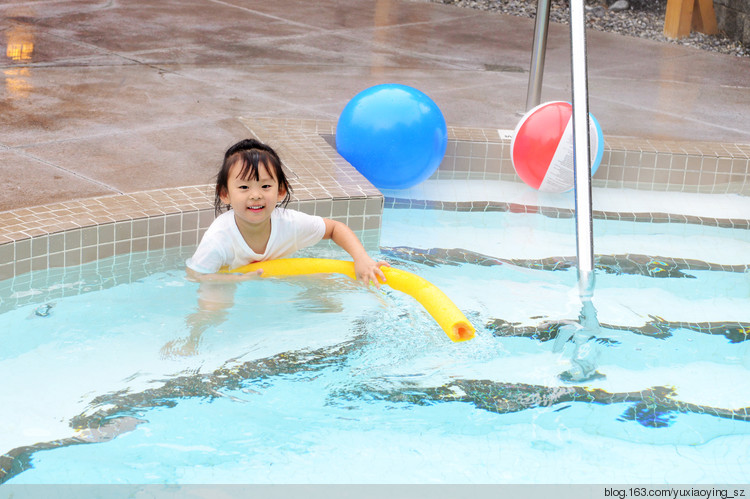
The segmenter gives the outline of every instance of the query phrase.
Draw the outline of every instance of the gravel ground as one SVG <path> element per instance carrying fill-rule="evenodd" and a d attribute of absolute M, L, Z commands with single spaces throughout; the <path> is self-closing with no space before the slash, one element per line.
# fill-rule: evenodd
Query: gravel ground
<path fill-rule="evenodd" d="M 708 51 L 750 58 L 750 48 L 737 41 L 731 40 L 722 35 L 709 35 L 693 32 L 687 37 L 677 40 L 670 40 L 663 35 L 664 20 L 667 0 L 624 0 L 628 8 L 618 11 L 613 0 L 609 4 L 604 0 L 586 0 L 587 26 L 592 29 L 663 42 L 684 45 Z M 537 0 L 428 0 L 433 2 L 526 17 L 535 17 Z M 550 21 L 565 24 L 569 23 L 569 0 L 551 0 L 550 9 Z"/>

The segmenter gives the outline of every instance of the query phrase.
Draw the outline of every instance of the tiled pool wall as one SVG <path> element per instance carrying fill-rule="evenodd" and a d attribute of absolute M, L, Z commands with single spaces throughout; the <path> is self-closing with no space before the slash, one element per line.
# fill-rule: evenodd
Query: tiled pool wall
<path fill-rule="evenodd" d="M 214 217 L 212 185 L 200 185 L 100 197 L 0 212 L 0 281 L 37 270 L 74 266 L 110 257 L 144 251 L 196 245 Z M 573 211 L 558 208 L 508 206 L 495 201 L 460 203 L 426 202 L 413 203 L 409 200 L 387 199 L 335 151 L 335 121 L 266 118 L 262 119 L 240 119 L 251 134 L 276 148 L 289 170 L 294 192 L 290 208 L 343 221 L 359 234 L 367 248 L 377 248 L 383 207 L 416 207 L 463 210 L 519 210 L 540 212 L 550 216 L 570 217 Z M 683 143 L 638 139 L 605 137 L 605 148 L 602 162 L 593 180 L 594 187 L 705 193 L 735 193 L 750 196 L 750 145 L 707 143 Z M 505 130 L 450 127 L 447 154 L 433 178 L 520 181 L 514 171 L 510 157 L 510 140 Z M 707 224 L 750 228 L 748 220 L 721 220 L 665 214 L 630 214 L 597 212 L 595 217 Z"/>
<path fill-rule="evenodd" d="M 605 145 L 601 165 L 592 180 L 593 187 L 614 188 L 624 188 L 655 191 L 675 191 L 697 193 L 733 193 L 750 195 L 750 179 L 749 175 L 750 145 L 706 142 L 692 142 L 688 143 L 634 138 L 605 137 Z M 510 131 L 486 129 L 453 128 L 451 132 L 445 158 L 434 178 L 463 178 L 521 182 L 513 168 L 510 155 Z"/>

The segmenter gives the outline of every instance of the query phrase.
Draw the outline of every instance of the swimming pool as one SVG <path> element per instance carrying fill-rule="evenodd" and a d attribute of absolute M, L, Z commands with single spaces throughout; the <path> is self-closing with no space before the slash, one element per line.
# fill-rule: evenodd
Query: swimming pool
<path fill-rule="evenodd" d="M 600 335 L 579 342 L 595 364 L 595 375 L 581 382 L 565 381 L 578 338 L 569 335 L 581 309 L 576 283 L 573 218 L 510 210 L 402 209 L 396 201 L 383 214 L 381 252 L 393 264 L 423 276 L 445 291 L 478 329 L 476 339 L 454 345 L 412 298 L 386 288 L 381 292 L 364 289 L 340 276 L 246 282 L 237 287 L 234 307 L 191 338 L 188 331 L 196 306 L 196 285 L 183 279 L 182 263 L 191 247 L 114 257 L 78 267 L 32 273 L 3 284 L 1 376 L 11 388 L 0 411 L 4 483 L 746 483 L 750 475 L 745 453 L 750 443 L 748 331 L 750 327 L 749 230 L 706 225 L 595 220 L 597 279 L 593 302 L 601 325 Z M 335 248 L 325 245 L 308 250 L 307 256 L 343 257 Z"/>

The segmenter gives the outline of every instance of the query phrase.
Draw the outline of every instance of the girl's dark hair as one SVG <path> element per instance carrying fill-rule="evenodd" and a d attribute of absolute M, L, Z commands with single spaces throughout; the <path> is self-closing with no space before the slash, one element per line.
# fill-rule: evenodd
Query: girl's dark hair
<path fill-rule="evenodd" d="M 276 179 L 280 190 L 284 188 L 286 195 L 279 204 L 282 208 L 287 206 L 291 197 L 292 189 L 287 179 L 278 154 L 269 146 L 254 139 L 245 139 L 233 145 L 226 151 L 221 169 L 217 175 L 216 182 L 214 208 L 217 216 L 226 208 L 221 199 L 221 194 L 228 189 L 228 178 L 231 167 L 236 163 L 241 163 L 238 178 L 259 180 L 259 165 L 263 164 Z"/>

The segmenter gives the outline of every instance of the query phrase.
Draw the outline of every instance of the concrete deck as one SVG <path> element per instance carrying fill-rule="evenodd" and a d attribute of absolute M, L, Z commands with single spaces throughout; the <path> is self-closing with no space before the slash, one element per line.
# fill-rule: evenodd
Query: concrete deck
<path fill-rule="evenodd" d="M 318 0 L 262 0 L 24 0 L 0 4 L 0 41 L 6 48 L 2 61 L 3 83 L 0 104 L 0 211 L 96 196 L 210 183 L 225 149 L 248 132 L 238 118 L 260 117 L 335 120 L 349 99 L 362 90 L 377 83 L 396 82 L 414 86 L 431 96 L 442 110 L 449 126 L 513 129 L 524 109 L 534 20 L 418 1 L 398 0 Z M 750 60 L 589 30 L 588 49 L 590 107 L 607 136 L 686 141 L 711 141 L 750 144 Z M 569 33 L 567 26 L 550 24 L 542 100 L 570 100 Z"/>

